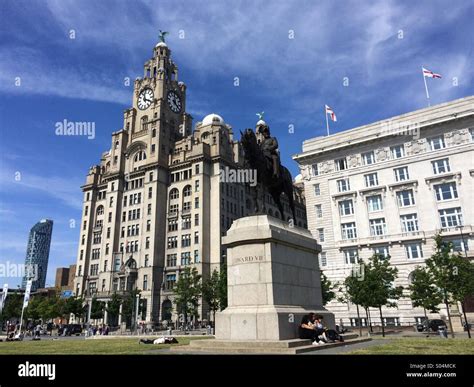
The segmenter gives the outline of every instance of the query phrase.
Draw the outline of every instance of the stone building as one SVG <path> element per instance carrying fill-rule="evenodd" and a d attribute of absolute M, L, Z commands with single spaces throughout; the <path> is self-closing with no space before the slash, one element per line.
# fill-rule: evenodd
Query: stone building
<path fill-rule="evenodd" d="M 250 214 L 252 207 L 250 184 L 227 179 L 229 170 L 242 170 L 242 151 L 239 143 L 234 137 L 233 129 L 218 114 L 209 114 L 192 129 L 192 118 L 186 111 L 186 85 L 178 79 L 178 68 L 171 58 L 171 51 L 163 41 L 154 46 L 152 58 L 144 63 L 144 78 L 137 78 L 134 84 L 131 107 L 124 112 L 123 128 L 112 133 L 111 148 L 103 154 L 99 165 L 90 168 L 83 190 L 83 207 L 75 283 L 75 295 L 83 295 L 88 299 L 94 297 L 107 302 L 113 293 L 124 294 L 134 289 L 140 289 L 141 314 L 138 319 L 151 324 L 176 318 L 173 288 L 185 266 L 194 266 L 205 279 L 226 260 L 226 253 L 221 244 L 221 238 L 235 219 Z M 297 225 L 306 227 L 306 214 L 301 190 L 296 189 Z M 209 319 L 209 314 L 206 305 L 200 305 L 200 319 Z M 268 212 L 280 216 L 268 195 Z M 285 200 L 285 220 L 291 215 Z"/>
<path fill-rule="evenodd" d="M 472 96 L 412 112 L 325 137 L 318 137 L 304 141 L 302 152 L 293 157 L 300 165 L 304 182 L 309 228 L 322 247 L 319 266 L 332 282 L 342 282 L 351 272 L 351 268 L 358 258 L 367 259 L 375 253 L 391 255 L 391 264 L 399 269 L 397 284 L 408 288 L 411 272 L 433 254 L 433 236 L 441 230 L 444 238 L 453 242 L 454 248 L 471 260 L 474 256 L 473 204 L 474 200 L 474 98 Z M 384 309 L 385 322 L 390 325 L 406 325 L 420 320 L 424 315 L 423 309 L 413 307 L 409 297 L 398 301 L 398 308 Z M 346 324 L 356 325 L 356 309 L 354 305 L 347 305 L 332 301 L 327 308 Z M 376 310 L 371 317 L 380 324 Z M 446 316 L 446 309 L 441 309 L 441 315 Z M 363 315 L 362 324 L 368 323 Z"/>

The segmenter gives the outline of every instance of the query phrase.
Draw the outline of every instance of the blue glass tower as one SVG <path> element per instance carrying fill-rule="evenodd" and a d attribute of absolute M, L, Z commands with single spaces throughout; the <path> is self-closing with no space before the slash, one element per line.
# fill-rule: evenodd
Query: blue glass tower
<path fill-rule="evenodd" d="M 29 279 L 33 279 L 31 291 L 35 291 L 39 288 L 45 288 L 48 263 L 52 232 L 53 225 L 53 221 L 48 219 L 43 219 L 34 225 L 30 230 L 25 261 L 25 275 L 22 282 L 22 287 L 26 288 L 26 283 Z"/>

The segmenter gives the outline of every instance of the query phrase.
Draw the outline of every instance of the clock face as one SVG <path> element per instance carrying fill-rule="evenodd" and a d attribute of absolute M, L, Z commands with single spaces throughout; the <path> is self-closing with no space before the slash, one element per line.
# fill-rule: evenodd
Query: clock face
<path fill-rule="evenodd" d="M 144 110 L 148 108 L 151 104 L 153 101 L 154 96 L 153 92 L 150 88 L 146 88 L 140 92 L 138 99 L 138 107 L 140 110 Z"/>
<path fill-rule="evenodd" d="M 178 113 L 181 111 L 182 107 L 181 99 L 180 98 L 177 93 L 173 92 L 175 91 L 170 91 L 167 96 L 167 101 L 170 108 L 174 113 Z"/>

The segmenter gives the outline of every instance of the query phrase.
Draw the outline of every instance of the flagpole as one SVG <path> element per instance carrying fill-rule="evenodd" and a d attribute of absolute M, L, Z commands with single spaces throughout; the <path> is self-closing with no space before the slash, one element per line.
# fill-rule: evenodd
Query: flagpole
<path fill-rule="evenodd" d="M 422 73 L 424 81 L 425 89 L 428 102 L 428 106 L 430 106 L 430 98 L 429 94 L 426 80 L 426 75 L 425 77 L 423 66 L 422 69 Z"/>
<path fill-rule="evenodd" d="M 326 122 L 327 132 L 327 136 L 329 136 L 329 127 L 328 118 L 328 114 L 325 106 L 325 112 Z"/>

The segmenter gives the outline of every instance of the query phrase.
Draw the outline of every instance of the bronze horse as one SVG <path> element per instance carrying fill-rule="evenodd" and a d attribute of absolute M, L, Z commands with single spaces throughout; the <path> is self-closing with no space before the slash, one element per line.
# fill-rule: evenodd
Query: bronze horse
<path fill-rule="evenodd" d="M 257 142 L 256 135 L 252 129 L 245 129 L 243 134 L 241 130 L 241 143 L 243 147 L 245 161 L 248 167 L 257 171 L 257 184 L 254 190 L 255 212 L 259 214 L 259 209 L 258 198 L 262 203 L 262 211 L 266 212 L 264 197 L 265 188 L 273 199 L 279 210 L 282 219 L 285 220 L 283 206 L 280 199 L 281 193 L 284 192 L 288 199 L 290 208 L 293 216 L 293 221 L 296 222 L 295 208 L 294 203 L 292 176 L 288 169 L 284 166 L 280 166 L 280 177 L 276 179 L 273 175 L 273 168 L 267 161 Z"/>

